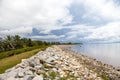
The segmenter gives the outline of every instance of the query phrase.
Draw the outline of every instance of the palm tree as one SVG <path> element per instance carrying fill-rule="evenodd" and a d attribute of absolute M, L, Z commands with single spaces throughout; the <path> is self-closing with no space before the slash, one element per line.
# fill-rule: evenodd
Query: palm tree
<path fill-rule="evenodd" d="M 13 40 L 12 36 L 8 35 L 6 38 L 5 42 L 6 44 L 8 49 L 7 50 L 15 49 L 14 45 L 13 44 Z"/>

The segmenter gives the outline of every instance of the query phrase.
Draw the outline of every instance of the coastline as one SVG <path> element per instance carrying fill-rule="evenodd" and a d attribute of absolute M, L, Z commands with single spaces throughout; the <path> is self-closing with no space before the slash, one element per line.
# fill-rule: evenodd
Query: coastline
<path fill-rule="evenodd" d="M 114 67 L 107 64 L 103 64 L 102 62 L 98 61 L 95 59 L 69 50 L 66 48 L 73 46 L 71 45 L 62 45 L 55 46 L 57 45 L 49 47 L 44 51 L 41 51 L 35 55 L 30 58 L 26 59 L 23 59 L 20 64 L 18 64 L 12 68 L 9 69 L 4 72 L 6 73 L 0 74 L 0 80 L 19 80 L 17 79 L 24 80 L 69 80 L 67 79 L 72 80 L 120 80 L 120 71 L 115 68 Z"/>
<path fill-rule="evenodd" d="M 87 68 L 96 72 L 102 77 L 104 78 L 108 78 L 108 80 L 120 80 L 120 68 L 119 67 L 115 67 L 111 65 L 101 62 L 103 61 L 98 61 L 98 60 L 92 57 L 87 56 L 82 54 L 81 53 L 70 50 L 69 48 L 70 48 L 74 45 L 62 45 L 64 46 L 59 46 L 60 48 L 66 52 L 71 54 L 76 57 L 76 58 L 79 62 L 87 67 Z"/>

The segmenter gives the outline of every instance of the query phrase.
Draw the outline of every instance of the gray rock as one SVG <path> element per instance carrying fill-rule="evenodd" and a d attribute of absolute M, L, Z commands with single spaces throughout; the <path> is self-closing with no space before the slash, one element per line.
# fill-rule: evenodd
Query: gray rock
<path fill-rule="evenodd" d="M 9 72 L 13 70 L 13 68 L 10 68 L 6 70 L 5 69 L 5 73 Z"/>
<path fill-rule="evenodd" d="M 41 63 L 40 65 L 35 66 L 36 71 L 37 70 L 42 68 L 42 67 Z"/>
<path fill-rule="evenodd" d="M 36 64 L 32 61 L 29 61 L 29 65 L 30 67 L 34 67 L 35 65 Z"/>
<path fill-rule="evenodd" d="M 80 77 L 79 76 L 77 72 L 74 72 L 74 76 L 76 77 Z"/>
<path fill-rule="evenodd" d="M 46 63 L 44 63 L 44 67 L 47 68 L 53 68 L 54 66 L 50 64 Z"/>
<path fill-rule="evenodd" d="M 19 72 L 18 75 L 19 79 L 20 78 L 24 77 L 24 72 Z"/>
<path fill-rule="evenodd" d="M 31 80 L 43 80 L 43 76 L 41 75 L 40 76 L 36 76 Z"/>
<path fill-rule="evenodd" d="M 32 75 L 26 75 L 24 78 L 24 80 L 31 80 L 36 76 Z"/>
<path fill-rule="evenodd" d="M 0 80 L 3 80 L 1 77 L 0 75 Z"/>
<path fill-rule="evenodd" d="M 29 70 L 24 73 L 27 75 L 32 75 L 33 73 L 33 72 Z"/>
<path fill-rule="evenodd" d="M 46 62 L 49 63 L 54 62 L 56 59 L 52 57 L 50 57 L 46 59 Z"/>
<path fill-rule="evenodd" d="M 16 80 L 16 78 L 14 77 L 10 77 L 6 79 L 3 80 Z"/>

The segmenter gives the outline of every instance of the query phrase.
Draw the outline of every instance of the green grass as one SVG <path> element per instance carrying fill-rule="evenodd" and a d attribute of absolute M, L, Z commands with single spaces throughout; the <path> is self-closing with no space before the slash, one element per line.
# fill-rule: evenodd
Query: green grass
<path fill-rule="evenodd" d="M 22 59 L 28 58 L 32 56 L 41 50 L 45 49 L 47 46 L 46 46 L 39 48 L 29 51 L 17 54 L 3 59 L 0 59 L 0 73 L 2 73 L 7 69 L 12 67 L 21 62 L 21 58 Z"/>
<path fill-rule="evenodd" d="M 27 47 L 19 49 L 9 51 L 3 52 L 0 53 L 0 59 L 1 59 L 12 56 L 17 54 L 21 54 L 20 53 L 32 50 L 39 48 L 41 47 L 39 46 L 36 46 L 32 47 Z M 44 47 L 46 46 L 41 46 Z"/>
<path fill-rule="evenodd" d="M 109 79 L 105 74 L 101 74 L 103 75 L 100 75 L 103 80 L 109 80 Z"/>
<path fill-rule="evenodd" d="M 58 75 L 53 71 L 50 73 L 50 75 L 52 78 L 53 79 Z"/>

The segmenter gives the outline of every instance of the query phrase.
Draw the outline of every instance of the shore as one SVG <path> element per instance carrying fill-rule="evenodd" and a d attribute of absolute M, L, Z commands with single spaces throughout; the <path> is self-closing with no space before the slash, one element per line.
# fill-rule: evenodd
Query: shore
<path fill-rule="evenodd" d="M 97 60 L 97 59 L 84 55 L 77 52 L 72 51 L 68 48 L 70 48 L 74 45 L 66 46 L 68 45 L 62 45 L 64 46 L 59 46 L 60 48 L 66 52 L 71 54 L 75 56 L 76 58 L 76 60 L 79 60 L 77 61 L 83 65 L 85 65 L 88 69 L 92 70 L 102 77 L 103 79 L 108 80 L 120 80 L 120 67 L 115 67 L 111 65 L 103 63 L 102 62 Z"/>
<path fill-rule="evenodd" d="M 22 59 L 21 63 L 16 65 L 16 66 L 5 71 L 5 73 L 1 74 L 0 75 L 0 80 L 120 80 L 120 70 L 115 68 L 112 66 L 105 64 L 101 63 L 103 62 L 97 61 L 98 60 L 86 56 L 79 53 L 73 52 L 66 48 L 72 46 L 66 46 L 60 45 L 62 46 L 53 46 L 48 48 L 44 51 L 41 51 L 35 55 L 30 58 L 26 59 Z"/>

